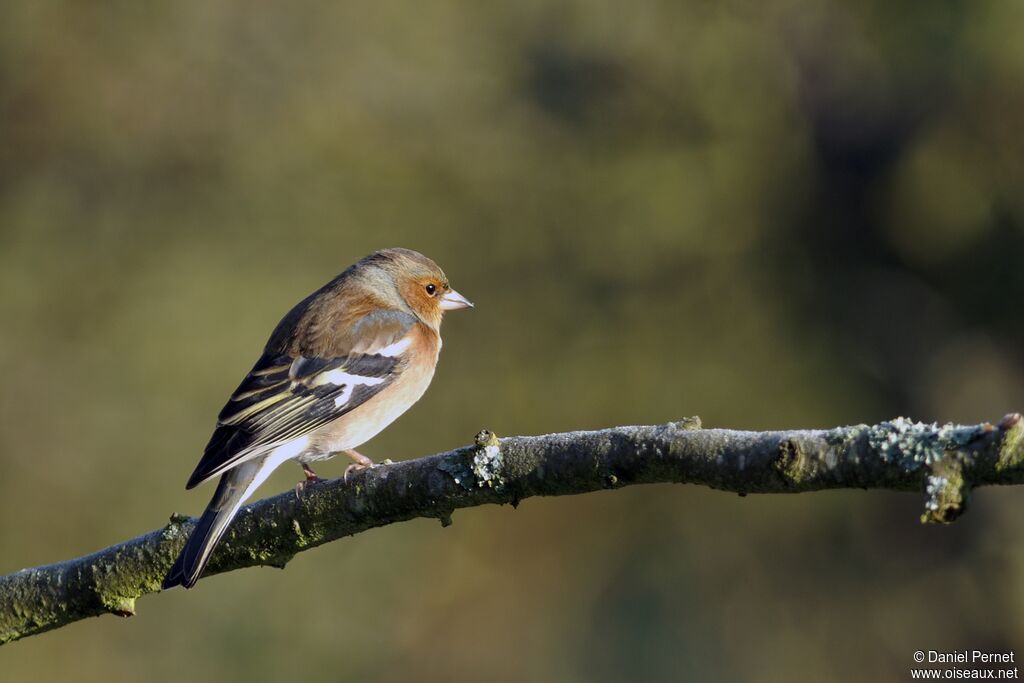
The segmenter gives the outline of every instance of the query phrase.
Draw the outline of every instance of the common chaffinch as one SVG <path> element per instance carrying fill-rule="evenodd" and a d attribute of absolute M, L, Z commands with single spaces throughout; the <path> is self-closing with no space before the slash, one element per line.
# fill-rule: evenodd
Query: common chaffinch
<path fill-rule="evenodd" d="M 444 312 L 473 306 L 470 301 L 451 288 L 443 271 L 430 259 L 415 251 L 395 247 L 368 255 L 295 306 L 276 327 L 257 362 L 220 412 L 215 430 L 186 486 L 187 490 L 220 475 L 217 490 L 163 584 L 164 590 L 179 584 L 190 589 L 200 577 L 212 553 L 240 507 L 279 465 L 290 459 L 299 461 L 309 482 L 317 479 L 309 464 L 343 452 L 354 460 L 344 473 L 372 466 L 372 461 L 354 450 L 384 429 L 422 396 L 433 377 L 442 343 L 439 331 Z"/>

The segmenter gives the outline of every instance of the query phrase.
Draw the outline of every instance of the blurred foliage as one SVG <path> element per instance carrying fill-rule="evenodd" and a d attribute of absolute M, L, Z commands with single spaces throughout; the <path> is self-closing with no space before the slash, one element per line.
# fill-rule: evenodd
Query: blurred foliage
<path fill-rule="evenodd" d="M 869 422 L 905 413 L 922 420 L 981 421 L 1024 406 L 1024 141 L 1018 129 L 1024 110 L 1024 5 L 1008 0 L 912 3 L 727 0 L 723 2 L 321 3 L 136 3 L 8 2 L 0 10 L 0 572 L 72 557 L 157 527 L 174 511 L 200 512 L 211 490 L 182 491 L 220 407 L 284 310 L 360 256 L 384 245 L 414 247 L 437 259 L 477 309 L 450 316 L 439 372 L 424 401 L 363 450 L 378 459 L 413 457 L 466 443 L 483 426 L 506 435 L 658 422 L 699 413 L 707 425 L 757 429 Z M 954 528 L 922 528 L 915 496 L 856 492 L 740 498 L 693 487 L 660 486 L 457 513 L 450 530 L 423 520 L 361 535 L 299 557 L 286 571 L 252 570 L 204 580 L 196 590 L 146 598 L 132 621 L 101 618 L 6 647 L 0 653 L 3 680 L 530 680 L 589 681 L 696 679 L 823 681 L 906 677 L 914 649 L 1011 649 L 1024 641 L 1024 568 L 1018 492 L 985 490 Z M 301 473 L 286 466 L 261 493 L 287 490 Z"/>

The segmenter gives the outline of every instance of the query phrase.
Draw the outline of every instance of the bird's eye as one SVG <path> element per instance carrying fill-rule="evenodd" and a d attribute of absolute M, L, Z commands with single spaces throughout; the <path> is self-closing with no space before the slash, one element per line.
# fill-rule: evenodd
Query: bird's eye
<path fill-rule="evenodd" d="M 437 289 L 437 287 L 432 283 L 428 284 L 427 284 L 425 288 L 428 295 L 432 296 L 436 293 Z"/>

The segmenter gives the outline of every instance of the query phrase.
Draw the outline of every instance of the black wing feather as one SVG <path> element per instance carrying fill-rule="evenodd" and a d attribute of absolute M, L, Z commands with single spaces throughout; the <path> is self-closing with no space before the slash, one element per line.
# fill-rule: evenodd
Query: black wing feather
<path fill-rule="evenodd" d="M 344 358 L 262 357 L 239 386 L 218 417 L 218 424 L 196 468 L 185 487 L 190 488 L 224 471 L 262 447 L 296 438 L 340 417 L 357 407 L 392 383 L 402 369 L 403 361 L 399 358 L 374 354 L 352 354 Z M 335 384 L 323 379 L 334 369 L 353 376 L 376 380 L 373 384 L 349 383 Z M 339 406 L 338 401 L 342 396 L 346 398 Z"/>

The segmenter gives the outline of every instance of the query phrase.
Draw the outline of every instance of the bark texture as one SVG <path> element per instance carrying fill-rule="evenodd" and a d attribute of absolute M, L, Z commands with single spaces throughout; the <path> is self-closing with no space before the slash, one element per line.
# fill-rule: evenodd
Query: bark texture
<path fill-rule="evenodd" d="M 692 483 L 740 493 L 793 493 L 834 488 L 867 488 L 922 492 L 925 501 L 922 521 L 949 523 L 962 513 L 974 486 L 1024 483 L 1024 422 L 1019 414 L 1009 414 L 996 425 L 921 424 L 902 418 L 878 424 L 819 430 L 752 432 L 702 428 L 697 417 L 658 426 L 633 426 L 526 437 L 499 438 L 486 430 L 477 435 L 474 445 L 410 461 L 382 465 L 349 477 L 308 486 L 300 498 L 292 491 L 248 505 L 240 512 L 204 574 L 209 575 L 257 565 L 283 567 L 296 553 L 376 527 L 420 517 L 435 517 L 447 526 L 455 509 L 488 504 L 516 504 L 527 497 L 567 495 L 648 483 Z M 80 558 L 0 576 L 0 645 L 102 613 L 133 616 L 137 597 L 159 591 L 162 580 L 196 522 L 188 516 L 172 515 L 167 526 Z"/>

